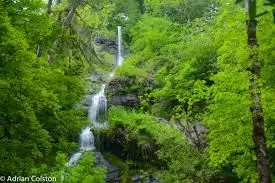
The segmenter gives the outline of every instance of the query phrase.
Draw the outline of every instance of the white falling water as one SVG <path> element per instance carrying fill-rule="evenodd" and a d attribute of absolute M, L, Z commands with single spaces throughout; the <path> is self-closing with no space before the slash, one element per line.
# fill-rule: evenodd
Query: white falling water
<path fill-rule="evenodd" d="M 81 150 L 86 151 L 96 150 L 95 149 L 94 142 L 94 138 L 93 133 L 92 133 L 90 128 L 89 127 L 85 127 L 87 128 L 83 129 L 80 135 L 80 142 Z M 67 164 L 68 166 L 75 165 L 81 156 L 82 154 L 81 152 L 77 152 L 72 155 L 68 163 Z"/>
<path fill-rule="evenodd" d="M 89 109 L 89 118 L 90 118 L 92 122 L 96 129 L 97 128 L 102 128 L 106 127 L 107 123 L 107 101 L 104 93 L 105 89 L 105 84 L 103 84 L 99 92 L 93 96 L 92 100 L 92 104 Z"/>
<path fill-rule="evenodd" d="M 80 152 L 76 152 L 78 153 L 74 153 L 71 157 L 68 163 L 67 164 L 68 166 L 75 165 L 81 156 L 83 154 Z"/>
<path fill-rule="evenodd" d="M 89 113 L 89 117 L 91 121 L 95 128 L 99 129 L 106 128 L 107 126 L 107 100 L 105 94 L 104 95 L 105 89 L 105 84 L 102 84 L 99 92 L 96 94 L 92 96 L 92 104 L 90 105 L 88 113 Z M 95 150 L 94 141 L 94 136 L 90 128 L 91 127 L 87 127 L 83 129 L 80 135 L 80 142 L 81 150 L 84 151 L 88 151 Z M 118 48 L 117 63 L 117 67 L 121 65 L 123 61 L 122 44 L 122 37 L 121 26 L 117 26 L 118 34 Z M 78 160 L 82 156 L 82 152 L 77 152 L 72 155 L 68 163 L 66 164 L 69 166 L 77 164 Z M 108 78 L 108 80 L 112 78 L 115 72 L 114 70 L 109 73 Z"/>
<path fill-rule="evenodd" d="M 123 52 L 122 48 L 123 50 L 122 43 L 122 35 L 121 26 L 119 26 L 117 27 L 118 35 L 118 53 L 117 64 L 119 67 L 122 63 L 123 61 L 123 57 L 122 50 Z"/>
<path fill-rule="evenodd" d="M 82 149 L 86 151 L 94 150 L 95 149 L 94 142 L 94 138 L 93 134 L 90 129 L 89 127 L 85 127 L 87 128 L 83 129 L 81 134 L 80 135 L 80 141 L 81 149 Z"/>

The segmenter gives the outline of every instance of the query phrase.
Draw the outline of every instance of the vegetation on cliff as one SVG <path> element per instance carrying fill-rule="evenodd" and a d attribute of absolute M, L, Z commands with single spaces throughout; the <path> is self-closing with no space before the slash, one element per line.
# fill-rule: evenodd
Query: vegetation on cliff
<path fill-rule="evenodd" d="M 58 182 L 105 182 L 106 168 L 96 167 L 96 158 L 93 151 L 82 156 L 77 166 L 67 166 L 68 158 L 78 147 L 79 132 L 88 122 L 86 108 L 80 107 L 81 101 L 90 88 L 85 79 L 92 74 L 101 78 L 114 68 L 113 55 L 116 51 L 116 26 L 121 25 L 123 29 L 124 46 L 128 51 L 124 63 L 116 70 L 115 75 L 107 87 L 107 96 L 110 101 L 108 117 L 109 121 L 109 128 L 96 132 L 102 139 L 101 150 L 118 160 L 125 177 L 121 180 L 128 183 L 136 172 L 129 173 L 131 168 L 149 172 L 161 182 L 255 182 L 270 183 L 275 174 L 275 62 L 275 13 L 273 0 L 225 0 L 120 0 L 116 1 L 100 0 L 66 0 L 62 1 L 22 0 L 0 0 L 0 7 L 0 176 L 22 176 L 41 175 L 58 177 Z M 99 44 L 109 42 L 109 49 Z"/>

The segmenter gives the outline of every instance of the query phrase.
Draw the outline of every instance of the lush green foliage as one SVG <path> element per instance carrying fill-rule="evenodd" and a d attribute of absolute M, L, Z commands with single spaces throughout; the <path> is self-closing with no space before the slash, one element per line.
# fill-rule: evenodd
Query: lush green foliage
<path fill-rule="evenodd" d="M 189 182 L 192 180 L 198 182 L 206 182 L 216 171 L 210 171 L 210 167 L 207 166 L 206 160 L 197 150 L 193 149 L 180 132 L 174 127 L 162 122 L 157 123 L 155 117 L 145 114 L 132 111 L 126 111 L 124 108 L 114 107 L 109 110 L 109 127 L 108 132 L 111 136 L 115 136 L 116 131 L 122 129 L 125 137 L 122 141 L 123 148 L 123 152 L 129 153 L 126 157 L 134 157 L 130 154 L 135 154 L 136 152 L 140 152 L 140 154 L 138 162 L 149 162 L 157 167 L 159 175 L 164 182 Z"/>
<path fill-rule="evenodd" d="M 133 111 L 113 106 L 109 112 L 110 125 L 108 129 L 102 132 L 112 137 L 122 130 L 121 144 L 123 148 L 121 156 L 125 158 L 125 174 L 140 161 L 149 163 L 164 182 L 218 182 L 227 178 L 232 182 L 258 182 L 255 149 L 252 136 L 250 85 L 252 76 L 248 68 L 252 65 L 251 50 L 247 45 L 244 3 L 236 4 L 234 0 L 121 0 L 115 1 L 101 0 L 74 1 L 65 0 L 60 4 L 53 4 L 46 14 L 47 5 L 41 0 L 27 0 L 21 1 L 1 0 L 0 5 L 0 161 L 0 174 L 5 176 L 12 175 L 28 176 L 33 175 L 52 175 L 58 177 L 61 183 L 61 176 L 65 173 L 64 182 L 104 182 L 106 170 L 95 167 L 95 156 L 91 153 L 84 154 L 77 167 L 65 167 L 69 155 L 78 148 L 77 144 L 79 131 L 87 122 L 87 112 L 78 105 L 85 94 L 87 86 L 84 78 L 94 71 L 106 74 L 112 69 L 113 56 L 103 51 L 105 49 L 95 45 L 93 40 L 99 38 L 116 39 L 116 25 L 123 25 L 124 46 L 130 50 L 122 66 L 116 70 L 116 74 L 129 84 L 122 94 L 133 93 L 140 98 L 140 106 Z M 275 175 L 275 59 L 275 42 L 274 5 L 272 1 L 258 0 L 257 37 L 259 45 L 256 50 L 261 66 L 261 78 L 260 82 L 265 122 L 265 130 L 272 174 Z M 184 137 L 187 127 L 195 123 L 203 124 L 208 128 L 207 138 L 208 142 L 207 147 L 195 147 Z M 163 124 L 155 119 L 161 119 L 169 124 Z"/>
<path fill-rule="evenodd" d="M 96 158 L 95 157 L 93 153 L 86 153 L 81 158 L 78 165 L 74 167 L 68 167 L 68 169 L 63 171 L 64 175 L 64 181 L 62 182 L 73 183 L 104 183 L 105 181 L 105 172 L 106 172 L 104 168 L 99 168 L 95 167 Z"/>
<path fill-rule="evenodd" d="M 40 1 L 0 1 L 0 49 L 1 53 L 0 58 L 0 95 L 1 99 L 0 104 L 0 142 L 1 146 L 0 153 L 0 171 L 2 175 L 17 175 L 24 176 L 49 173 L 55 165 L 55 158 L 60 151 L 68 156 L 77 148 L 78 135 L 80 130 L 88 121 L 85 115 L 86 111 L 77 107 L 77 105 L 85 94 L 84 89 L 87 87 L 84 78 L 93 67 L 94 57 L 88 57 L 81 48 L 85 47 L 85 41 L 78 32 L 73 32 L 60 28 L 58 20 L 51 20 L 57 17 L 53 14 L 51 17 L 42 11 L 44 4 Z M 39 57 L 35 54 L 38 46 L 42 52 Z M 84 26 L 85 22 L 81 24 L 75 24 L 75 26 Z M 58 8 L 62 11 L 62 6 Z M 52 57 L 47 62 L 50 55 Z"/>
<path fill-rule="evenodd" d="M 243 8 L 232 1 L 226 3 L 221 2 L 213 7 L 203 16 L 196 16 L 191 22 L 175 21 L 177 14 L 171 14 L 176 17 L 169 17 L 169 8 L 177 7 L 186 8 L 180 5 L 181 1 L 170 1 L 165 3 L 160 1 L 146 1 L 150 8 L 149 12 L 142 17 L 131 30 L 131 55 L 126 59 L 125 64 L 118 72 L 119 75 L 130 78 L 136 77 L 143 80 L 150 78 L 155 78 L 156 88 L 141 94 L 141 109 L 145 112 L 168 119 L 172 122 L 176 119 L 181 119 L 183 127 L 187 124 L 202 121 L 209 129 L 209 145 L 208 149 L 210 165 L 217 170 L 233 171 L 243 182 L 257 182 L 258 176 L 256 168 L 256 158 L 252 138 L 252 128 L 250 108 L 249 82 L 252 77 L 247 69 L 251 64 L 249 57 L 250 52 L 247 43 L 245 21 L 245 12 Z M 274 175 L 274 118 L 273 102 L 275 94 L 273 88 L 274 66 L 272 62 L 274 58 L 274 27 L 272 14 L 269 7 L 264 6 L 264 1 L 258 1 L 258 12 L 270 12 L 258 18 L 258 39 L 259 43 L 258 52 L 262 65 L 262 90 L 266 132 L 271 165 Z M 137 68 L 135 72 L 127 72 L 128 69 L 133 71 L 133 66 Z M 163 11 L 168 13 L 163 19 Z M 207 6 L 211 8 L 211 3 Z"/>
<path fill-rule="evenodd" d="M 56 182 L 75 183 L 101 183 L 105 182 L 105 178 L 106 172 L 105 168 L 100 167 L 96 167 L 96 158 L 94 153 L 92 152 L 88 152 L 83 154 L 79 160 L 77 165 L 67 166 L 67 164 L 68 160 L 67 155 L 60 153 L 57 154 L 56 159 L 55 158 L 56 163 L 55 167 L 51 169 L 51 172 L 48 172 L 44 173 L 44 176 L 56 177 Z M 38 172 L 33 172 L 36 173 L 40 173 Z"/>

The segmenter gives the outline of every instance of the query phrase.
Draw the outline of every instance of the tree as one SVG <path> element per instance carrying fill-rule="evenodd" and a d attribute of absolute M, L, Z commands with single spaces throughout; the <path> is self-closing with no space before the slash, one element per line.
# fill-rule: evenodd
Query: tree
<path fill-rule="evenodd" d="M 269 165 L 267 148 L 265 135 L 264 130 L 264 119 L 261 98 L 261 89 L 260 78 L 261 64 L 258 57 L 257 52 L 258 43 L 257 42 L 256 30 L 257 26 L 256 15 L 256 0 L 246 0 L 246 8 L 247 18 L 246 22 L 247 26 L 248 46 L 250 47 L 250 54 L 251 66 L 249 69 L 252 75 L 250 81 L 250 95 L 252 104 L 250 109 L 252 114 L 253 130 L 253 141 L 255 145 L 255 152 L 256 152 L 259 177 L 261 183 L 271 183 L 271 178 L 269 170 Z"/>
<path fill-rule="evenodd" d="M 47 9 L 47 13 L 50 14 L 52 10 L 51 11 L 52 7 L 53 0 L 48 0 Z"/>

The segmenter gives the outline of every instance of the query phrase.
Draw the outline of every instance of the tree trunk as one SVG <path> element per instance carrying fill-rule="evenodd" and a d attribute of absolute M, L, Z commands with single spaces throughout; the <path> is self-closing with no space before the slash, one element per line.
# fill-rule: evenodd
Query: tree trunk
<path fill-rule="evenodd" d="M 69 12 L 65 20 L 62 25 L 63 28 L 68 28 L 69 24 L 70 25 L 76 10 L 79 5 L 81 4 L 82 0 L 78 0 L 74 3 L 73 3 L 69 9 Z"/>
<path fill-rule="evenodd" d="M 47 13 L 50 14 L 51 12 L 51 11 L 53 0 L 48 0 L 47 9 Z"/>
<path fill-rule="evenodd" d="M 76 0 L 76 2 L 74 3 L 72 2 L 69 7 L 69 11 L 63 23 L 62 24 L 62 28 L 64 28 L 65 29 L 69 27 L 74 16 L 76 11 L 77 7 L 81 4 L 82 0 Z M 54 60 L 53 58 L 55 53 L 54 49 L 51 49 L 49 51 L 48 58 L 48 62 L 50 63 Z M 59 40 L 57 39 L 56 39 L 53 44 L 53 46 L 54 48 L 58 48 L 59 44 Z M 61 17 L 62 16 L 58 17 L 61 18 Z M 48 0 L 51 1 L 53 0 Z"/>
<path fill-rule="evenodd" d="M 255 151 L 257 159 L 257 166 L 259 175 L 259 179 L 260 183 L 271 183 L 271 178 L 269 168 L 268 154 L 267 150 L 266 141 L 264 130 L 264 119 L 262 106 L 261 99 L 261 93 L 260 76 L 261 64 L 258 57 L 257 48 L 258 47 L 256 33 L 257 22 L 255 18 L 256 18 L 256 0 L 246 0 L 247 22 L 246 20 L 247 27 L 248 45 L 251 49 L 250 58 L 252 64 L 249 69 L 252 75 L 250 81 L 250 87 L 251 107 L 250 109 L 252 114 L 253 130 L 253 140 L 255 147 Z"/>

